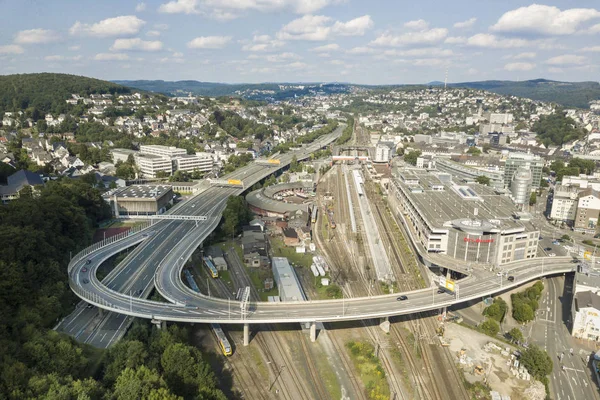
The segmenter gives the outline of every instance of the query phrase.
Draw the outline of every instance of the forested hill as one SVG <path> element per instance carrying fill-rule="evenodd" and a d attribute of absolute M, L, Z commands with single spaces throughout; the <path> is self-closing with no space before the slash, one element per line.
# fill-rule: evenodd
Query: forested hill
<path fill-rule="evenodd" d="M 535 100 L 557 103 L 567 107 L 589 108 L 589 101 L 600 99 L 600 83 L 591 81 L 585 82 L 562 82 L 543 79 L 535 79 L 537 80 L 519 81 L 501 81 L 493 80 L 487 81 L 455 83 L 448 86 L 455 87 L 464 87 L 484 90 L 503 95 L 510 95 L 528 98 Z"/>
<path fill-rule="evenodd" d="M 84 96 L 91 94 L 102 94 L 106 93 L 117 94 L 130 93 L 132 89 L 111 82 L 75 75 L 51 73 L 36 73 L 34 74 L 20 74 L 0 76 L 0 112 L 25 110 L 34 108 L 40 112 L 65 113 L 68 109 L 67 99 L 71 98 L 71 94 L 78 94 Z"/>

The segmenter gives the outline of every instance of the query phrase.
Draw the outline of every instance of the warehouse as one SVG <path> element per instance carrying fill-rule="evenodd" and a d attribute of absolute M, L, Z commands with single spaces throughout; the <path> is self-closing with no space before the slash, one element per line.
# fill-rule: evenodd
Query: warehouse
<path fill-rule="evenodd" d="M 499 265 L 514 261 L 536 257 L 539 235 L 539 231 L 528 220 L 528 213 L 519 213 L 508 197 L 499 195 L 490 187 L 477 184 L 455 184 L 450 174 L 410 170 L 398 171 L 390 186 L 396 209 L 410 227 L 413 235 L 427 252 L 443 254 L 464 262 L 473 262 Z"/>
<path fill-rule="evenodd" d="M 272 257 L 272 269 L 275 281 L 279 291 L 279 297 L 281 301 L 302 301 L 306 300 L 305 296 L 301 288 L 300 283 L 296 275 L 294 270 L 285 257 Z"/>
<path fill-rule="evenodd" d="M 114 216 L 124 218 L 131 218 L 163 214 L 167 209 L 167 205 L 172 204 L 173 196 L 172 187 L 159 185 L 134 185 L 124 188 L 117 188 L 106 193 L 102 196 L 110 205 Z"/>

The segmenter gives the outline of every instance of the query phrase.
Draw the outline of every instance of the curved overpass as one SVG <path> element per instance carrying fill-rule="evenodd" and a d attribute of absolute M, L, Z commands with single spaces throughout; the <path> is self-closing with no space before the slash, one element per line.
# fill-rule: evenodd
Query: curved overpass
<path fill-rule="evenodd" d="M 570 257 L 557 257 L 519 261 L 502 266 L 516 279 L 508 283 L 504 278 L 480 271 L 459 282 L 457 295 L 437 294 L 437 287 L 407 292 L 408 300 L 396 301 L 398 294 L 337 300 L 273 303 L 261 302 L 250 302 L 248 310 L 242 312 L 240 302 L 204 296 L 189 289 L 181 280 L 181 271 L 186 261 L 200 244 L 217 227 L 228 196 L 240 194 L 244 189 L 214 187 L 201 193 L 187 202 L 173 208 L 171 212 L 182 215 L 206 215 L 208 220 L 197 225 L 189 221 L 159 221 L 144 229 L 118 240 L 94 246 L 76 255 L 69 265 L 69 279 L 72 290 L 82 299 L 103 309 L 132 316 L 164 321 L 211 323 L 236 323 L 322 322 L 365 319 L 415 313 L 435 309 L 497 293 L 543 276 L 575 271 L 576 266 Z M 155 245 L 144 246 L 147 260 L 157 256 L 163 257 L 155 270 L 151 271 L 149 286 L 153 283 L 157 289 L 170 303 L 152 301 L 117 292 L 96 279 L 95 270 L 105 260 L 120 251 L 145 241 L 154 241 Z M 229 178 L 240 179 L 248 186 L 271 174 L 275 169 L 253 164 L 233 173 Z M 312 152 L 333 141 L 341 132 L 342 128 L 295 153 L 298 159 L 307 158 Z M 139 278 L 147 262 L 139 262 L 137 270 L 132 273 L 133 279 Z M 290 163 L 293 154 L 282 155 L 280 168 Z"/>

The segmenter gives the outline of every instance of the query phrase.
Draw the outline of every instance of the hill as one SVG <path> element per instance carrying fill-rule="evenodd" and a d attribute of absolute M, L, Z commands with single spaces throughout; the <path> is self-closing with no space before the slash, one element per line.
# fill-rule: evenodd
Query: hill
<path fill-rule="evenodd" d="M 131 89 L 111 82 L 75 75 L 51 73 L 36 73 L 34 74 L 20 74 L 0 76 L 0 112 L 24 110 L 29 108 L 34 109 L 39 113 L 63 113 L 69 109 L 69 105 L 64 101 L 71 98 L 71 94 L 84 95 L 110 93 L 130 93 Z"/>
<path fill-rule="evenodd" d="M 464 87 L 485 90 L 503 95 L 509 95 L 528 98 L 535 100 L 557 103 L 567 107 L 589 108 L 589 101 L 600 99 L 600 84 L 597 82 L 566 82 L 554 81 L 543 79 L 537 79 L 526 81 L 500 81 L 496 80 L 473 82 L 454 83 L 448 85 L 454 87 Z"/>

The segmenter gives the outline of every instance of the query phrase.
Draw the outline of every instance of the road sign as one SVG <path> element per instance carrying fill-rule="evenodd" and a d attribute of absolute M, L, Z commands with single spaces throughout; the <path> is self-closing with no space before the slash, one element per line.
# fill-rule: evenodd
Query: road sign
<path fill-rule="evenodd" d="M 444 288 L 452 292 L 454 292 L 455 288 L 455 282 L 442 276 L 440 276 L 439 281 L 439 286 Z"/>

